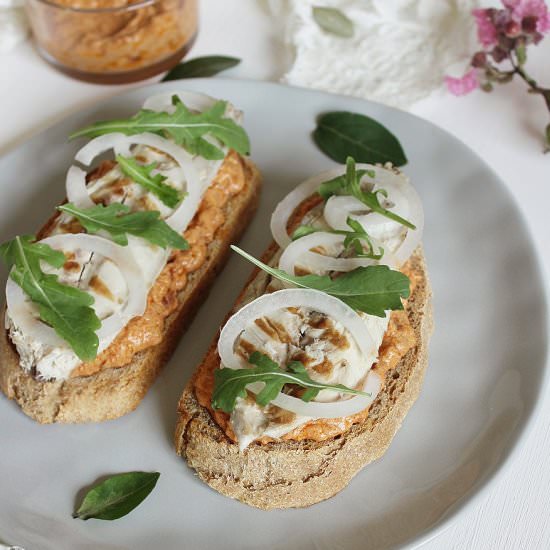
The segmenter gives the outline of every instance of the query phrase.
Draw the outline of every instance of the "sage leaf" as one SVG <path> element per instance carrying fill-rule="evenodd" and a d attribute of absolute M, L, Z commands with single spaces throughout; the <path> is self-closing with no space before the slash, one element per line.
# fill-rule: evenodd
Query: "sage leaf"
<path fill-rule="evenodd" d="M 113 520 L 118 519 L 126 515 L 138 506 L 153 490 L 161 473 L 155 472 L 147 472 L 135 471 L 111 476 L 88 491 L 85 496 L 80 506 L 72 516 L 83 520 L 92 519 Z"/>
<path fill-rule="evenodd" d="M 396 166 L 401 166 L 407 163 L 407 159 L 401 145 L 395 135 L 377 121 L 365 115 L 344 111 L 336 111 L 326 113 L 320 116 L 317 122 L 317 126 L 313 133 L 313 138 L 319 149 L 329 157 L 339 163 L 345 164 L 348 156 L 353 157 L 358 163 L 383 163 L 390 162 Z"/>
<path fill-rule="evenodd" d="M 175 67 L 165 75 L 162 81 L 166 81 L 190 78 L 207 77 L 212 76 L 238 65 L 242 61 L 238 58 L 225 56 L 205 56 L 192 59 L 185 62 L 181 63 Z"/>
<path fill-rule="evenodd" d="M 315 6 L 312 9 L 313 18 L 320 28 L 327 32 L 343 38 L 351 38 L 354 33 L 354 26 L 352 21 L 341 11 L 335 8 Z"/>

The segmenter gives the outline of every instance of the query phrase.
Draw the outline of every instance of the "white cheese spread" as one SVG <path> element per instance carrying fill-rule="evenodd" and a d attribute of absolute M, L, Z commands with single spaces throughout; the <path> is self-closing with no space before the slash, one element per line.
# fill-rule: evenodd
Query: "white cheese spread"
<path fill-rule="evenodd" d="M 356 343 L 339 322 L 335 321 L 324 315 L 304 308 L 278 310 L 266 317 L 256 320 L 245 327 L 236 343 L 235 351 L 244 358 L 248 358 L 253 350 L 267 355 L 281 366 L 292 360 L 298 360 L 303 363 L 312 379 L 327 384 L 341 384 L 353 388 L 360 388 L 370 369 L 377 359 L 377 351 L 371 357 L 363 357 Z M 278 438 L 310 420 L 310 417 L 293 414 L 271 405 L 261 408 L 250 395 L 247 399 L 239 398 L 229 420 L 242 450 L 253 441 L 264 436 Z M 383 318 L 360 314 L 375 344 L 374 349 L 378 350 L 389 322 L 389 315 Z M 323 389 L 314 400 L 324 402 L 336 401 L 342 398 L 342 393 Z"/>
<path fill-rule="evenodd" d="M 42 262 L 43 272 L 58 274 L 60 282 L 88 291 L 94 298 L 93 307 L 99 318 L 103 320 L 120 310 L 125 302 L 126 285 L 121 273 L 112 262 L 91 251 L 80 250 L 71 256 L 60 271 Z M 5 323 L 11 340 L 15 346 L 20 358 L 20 366 L 41 380 L 67 379 L 81 361 L 69 346 L 54 347 L 28 337 L 15 324 L 7 310 Z M 125 177 L 116 163 L 111 169 L 89 183 L 88 192 L 94 202 L 106 205 L 117 202 L 125 204 L 131 211 L 154 210 L 159 211 L 163 219 L 167 218 L 173 211 L 145 188 Z M 128 236 L 129 247 L 146 283 L 146 292 L 150 289 L 168 259 L 169 251 L 136 237 Z M 132 150 L 132 155 L 144 164 L 156 163 L 155 172 L 166 177 L 165 183 L 180 191 L 185 191 L 186 182 L 182 179 L 182 172 L 174 160 L 168 154 L 144 145 L 135 145 Z M 202 194 L 208 187 L 224 160 L 209 161 L 201 157 L 194 157 L 193 162 L 198 171 Z M 71 225 L 75 219 L 64 211 L 58 217 L 49 235 L 73 232 Z M 240 121 L 240 113 L 228 104 L 227 116 Z M 226 153 L 228 149 L 216 140 L 216 145 Z M 36 309 L 36 322 L 41 323 Z M 99 235 L 109 238 L 108 234 Z"/>

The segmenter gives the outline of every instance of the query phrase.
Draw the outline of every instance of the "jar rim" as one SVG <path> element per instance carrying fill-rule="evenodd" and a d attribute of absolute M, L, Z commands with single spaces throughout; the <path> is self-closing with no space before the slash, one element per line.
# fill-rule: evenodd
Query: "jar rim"
<path fill-rule="evenodd" d="M 55 0 L 33 0 L 39 3 L 64 11 L 79 13 L 101 14 L 102 13 L 121 13 L 135 10 L 158 3 L 158 0 L 143 0 L 124 6 L 105 8 L 84 8 L 61 5 L 55 2 Z"/>

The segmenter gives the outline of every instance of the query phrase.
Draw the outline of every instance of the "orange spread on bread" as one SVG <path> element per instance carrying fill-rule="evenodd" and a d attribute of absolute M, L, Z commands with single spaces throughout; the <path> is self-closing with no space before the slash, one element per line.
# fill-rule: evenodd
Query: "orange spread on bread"
<path fill-rule="evenodd" d="M 135 354 L 160 343 L 164 336 L 164 327 L 166 318 L 175 311 L 178 305 L 178 293 L 185 289 L 187 283 L 188 275 L 197 270 L 203 265 L 207 257 L 209 243 L 213 240 L 217 230 L 222 226 L 225 220 L 224 208 L 229 199 L 240 191 L 246 183 L 246 166 L 240 156 L 235 151 L 230 150 L 212 183 L 205 193 L 199 208 L 184 234 L 190 248 L 184 251 L 174 251 L 149 292 L 146 309 L 143 315 L 132 319 L 108 347 L 93 360 L 77 366 L 71 373 L 71 377 L 91 375 L 105 368 L 122 367 L 131 362 Z M 99 171 L 90 176 L 96 178 L 106 171 L 100 167 Z"/>
<path fill-rule="evenodd" d="M 389 373 L 395 369 L 401 360 L 417 343 L 416 336 L 407 316 L 407 303 L 404 311 L 391 311 L 389 323 L 379 350 L 378 361 L 372 368 L 380 377 L 384 385 Z M 342 434 L 355 424 L 363 422 L 369 414 L 370 407 L 354 415 L 341 418 L 312 420 L 281 436 L 282 440 L 299 441 L 303 440 L 324 441 Z M 219 426 L 232 441 L 237 442 L 230 421 L 230 415 L 220 410 L 214 410 L 210 404 L 214 387 L 214 371 L 220 367 L 220 359 L 217 353 L 209 353 L 194 378 L 194 389 L 196 397 L 201 406 L 205 407 Z M 298 206 L 288 222 L 287 230 L 291 233 L 309 211 L 321 204 L 323 200 L 319 195 L 312 195 Z M 417 274 L 413 271 L 408 261 L 401 269 L 411 280 L 410 290 L 412 296 L 417 285 Z M 271 413 L 270 420 L 287 423 L 293 419 L 294 413 L 279 409 L 282 417 L 275 419 Z M 269 437 L 263 437 L 255 441 L 261 444 L 266 444 L 275 440 Z M 277 248 L 273 244 L 268 251 L 268 255 L 272 257 Z M 264 256 L 263 260 L 269 263 L 270 258 Z M 249 285 L 258 271 L 249 279 Z M 278 408 L 270 406 L 273 410 Z"/>

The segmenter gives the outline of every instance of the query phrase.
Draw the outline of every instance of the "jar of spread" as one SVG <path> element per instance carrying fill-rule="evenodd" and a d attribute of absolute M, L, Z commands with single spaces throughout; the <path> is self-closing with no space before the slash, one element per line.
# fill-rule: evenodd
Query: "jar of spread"
<path fill-rule="evenodd" d="M 198 22 L 198 0 L 26 0 L 26 8 L 39 52 L 50 63 L 70 76 L 97 83 L 127 83 L 147 78 L 173 67 L 186 53 L 196 37 Z"/>

